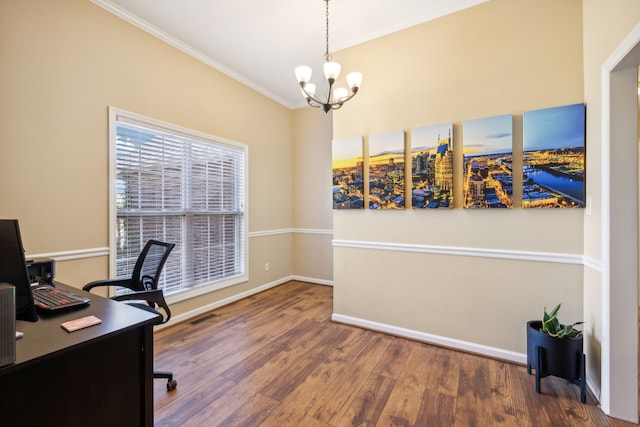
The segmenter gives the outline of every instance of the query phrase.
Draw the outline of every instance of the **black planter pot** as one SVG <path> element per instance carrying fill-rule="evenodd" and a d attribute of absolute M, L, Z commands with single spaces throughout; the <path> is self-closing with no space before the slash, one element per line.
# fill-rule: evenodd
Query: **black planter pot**
<path fill-rule="evenodd" d="M 586 382 L 585 373 L 586 369 L 585 356 L 583 352 L 583 337 L 571 338 L 556 338 L 541 332 L 542 321 L 528 321 L 527 326 L 527 372 L 531 375 L 531 368 L 535 368 L 536 384 L 536 392 L 540 394 L 540 379 L 550 375 L 563 378 L 581 387 L 581 402 L 586 404 Z"/>

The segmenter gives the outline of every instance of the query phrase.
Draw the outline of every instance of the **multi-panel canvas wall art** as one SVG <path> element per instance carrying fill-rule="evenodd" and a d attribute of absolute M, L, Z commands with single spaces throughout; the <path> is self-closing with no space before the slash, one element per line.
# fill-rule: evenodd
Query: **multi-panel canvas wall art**
<path fill-rule="evenodd" d="M 369 136 L 369 208 L 381 210 L 388 209 L 405 209 L 405 136 L 404 131 L 393 131 L 385 133 L 376 134 Z"/>
<path fill-rule="evenodd" d="M 454 180 L 453 123 L 412 128 L 410 153 L 405 152 L 405 134 L 403 130 L 369 135 L 367 157 L 362 136 L 332 141 L 333 209 L 363 209 L 367 199 L 370 210 L 404 209 L 408 203 L 416 209 L 453 208 Z M 585 130 L 586 106 L 582 103 L 525 112 L 523 116 L 522 185 L 522 208 L 583 208 L 585 204 Z M 511 114 L 490 117 L 463 121 L 462 126 L 463 183 L 461 205 L 466 209 L 485 208 L 513 208 L 513 118 Z M 410 175 L 410 183 L 406 184 L 405 169 Z"/>
<path fill-rule="evenodd" d="M 412 129 L 411 134 L 411 200 L 413 208 L 453 208 L 453 139 L 452 134 L 453 124 L 445 124 L 428 126 Z"/>
<path fill-rule="evenodd" d="M 332 162 L 333 196 L 333 209 L 362 209 L 364 206 L 364 188 L 363 137 L 351 137 L 353 138 L 336 139 L 332 141 Z"/>
<path fill-rule="evenodd" d="M 464 171 L 463 175 L 464 193 L 463 208 L 513 208 L 513 176 L 512 172 L 513 160 L 513 122 L 511 114 L 472 120 L 463 121 L 463 141 Z"/>
<path fill-rule="evenodd" d="M 585 104 L 575 104 L 526 112 L 523 115 L 523 192 L 522 207 L 527 208 L 584 208 L 585 193 Z"/>

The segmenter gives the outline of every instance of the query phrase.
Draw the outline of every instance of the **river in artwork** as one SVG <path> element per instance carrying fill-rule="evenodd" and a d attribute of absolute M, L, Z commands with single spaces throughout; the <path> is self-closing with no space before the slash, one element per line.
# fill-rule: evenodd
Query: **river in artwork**
<path fill-rule="evenodd" d="M 568 177 L 555 175 L 549 172 L 537 168 L 529 167 L 525 167 L 525 176 L 527 177 L 537 184 L 548 189 L 562 193 L 580 201 L 584 202 L 584 183 L 582 180 L 574 179 Z"/>

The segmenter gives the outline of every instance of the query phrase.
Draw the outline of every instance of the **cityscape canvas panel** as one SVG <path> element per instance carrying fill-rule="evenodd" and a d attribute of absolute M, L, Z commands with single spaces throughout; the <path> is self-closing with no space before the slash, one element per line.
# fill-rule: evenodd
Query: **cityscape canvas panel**
<path fill-rule="evenodd" d="M 411 195 L 412 207 L 418 209 L 453 208 L 453 138 L 452 133 L 453 127 L 452 123 L 420 127 L 411 130 L 411 162 L 412 180 Z"/>
<path fill-rule="evenodd" d="M 363 151 L 363 136 L 332 140 L 333 209 L 364 209 L 364 187 L 363 172 L 364 164 L 363 160 L 364 156 Z"/>
<path fill-rule="evenodd" d="M 463 207 L 471 209 L 480 208 L 513 208 L 513 121 L 511 113 L 492 117 L 463 121 L 463 141 L 464 173 L 463 177 L 464 191 Z"/>
<path fill-rule="evenodd" d="M 583 208 L 585 200 L 585 124 L 586 108 L 584 103 L 524 112 L 523 117 L 523 191 L 522 208 Z"/>
<path fill-rule="evenodd" d="M 370 135 L 369 140 L 369 209 L 384 210 L 405 208 L 405 131 L 393 131 L 391 132 Z"/>

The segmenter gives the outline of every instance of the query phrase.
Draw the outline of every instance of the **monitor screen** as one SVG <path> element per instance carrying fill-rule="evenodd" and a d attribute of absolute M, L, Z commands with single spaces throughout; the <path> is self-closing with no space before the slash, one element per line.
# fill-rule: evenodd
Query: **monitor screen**
<path fill-rule="evenodd" d="M 15 286 L 16 314 L 16 319 L 31 321 L 37 321 L 37 316 L 34 305 L 26 262 L 25 255 L 18 223 L 18 220 L 10 219 L 0 219 L 0 282 L 7 282 Z"/>

